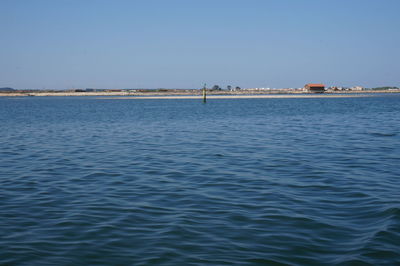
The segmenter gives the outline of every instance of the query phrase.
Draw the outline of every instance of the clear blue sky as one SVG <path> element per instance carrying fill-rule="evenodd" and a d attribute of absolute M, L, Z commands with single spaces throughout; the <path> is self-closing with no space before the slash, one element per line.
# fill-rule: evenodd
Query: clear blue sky
<path fill-rule="evenodd" d="M 321 82 L 327 85 L 349 86 L 358 85 L 369 87 L 388 85 L 400 86 L 400 0 L 184 0 L 0 0 L 1 19 L 0 26 L 0 87 L 52 89 L 85 88 L 198 88 L 205 82 L 210 85 L 252 87 L 300 87 L 309 82 Z"/>

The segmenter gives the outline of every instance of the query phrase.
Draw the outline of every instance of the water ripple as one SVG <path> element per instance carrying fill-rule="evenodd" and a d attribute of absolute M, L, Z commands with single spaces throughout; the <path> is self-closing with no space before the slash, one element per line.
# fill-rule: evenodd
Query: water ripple
<path fill-rule="evenodd" d="M 399 119 L 399 97 L 370 97 L 350 99 L 311 99 L 216 100 L 204 105 L 191 101 L 104 101 L 87 98 L 48 98 L 19 101 L 0 99 L 0 117 L 3 122 L 0 141 L 0 264 L 55 265 L 115 264 L 122 265 L 225 265 L 326 265 L 393 265 L 400 264 L 400 186 L 398 168 L 400 158 Z"/>

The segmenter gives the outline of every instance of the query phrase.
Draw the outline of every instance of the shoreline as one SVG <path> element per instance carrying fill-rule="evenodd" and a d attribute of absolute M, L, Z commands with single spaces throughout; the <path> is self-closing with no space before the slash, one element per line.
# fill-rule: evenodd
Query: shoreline
<path fill-rule="evenodd" d="M 366 94 L 360 95 L 335 95 L 309 94 L 305 95 L 293 94 L 289 94 L 285 95 L 281 94 L 282 95 L 208 95 L 206 100 L 213 99 L 270 99 L 275 98 L 273 99 L 294 98 L 354 98 L 369 97 L 373 97 L 373 95 L 364 95 Z M 196 96 L 138 96 L 116 97 L 97 97 L 96 99 L 113 100 L 117 99 L 124 100 L 158 100 L 163 99 L 167 100 L 171 99 L 196 99 L 201 100 L 204 98 L 201 96 Z"/>
<path fill-rule="evenodd" d="M 400 88 L 399 90 L 381 91 L 330 91 L 322 93 L 316 93 L 300 91 L 257 91 L 245 90 L 232 92 L 230 91 L 207 91 L 207 98 L 266 98 L 312 98 L 335 97 L 366 97 L 367 95 L 380 94 L 393 94 L 400 93 Z M 202 91 L 189 91 L 149 92 L 130 92 L 126 91 L 118 92 L 45 92 L 0 92 L 0 97 L 29 97 L 34 96 L 38 97 L 55 96 L 98 96 L 102 97 L 115 96 L 123 96 L 115 98 L 143 98 L 141 99 L 158 97 L 167 99 L 171 97 L 181 99 L 196 99 L 202 97 Z"/>

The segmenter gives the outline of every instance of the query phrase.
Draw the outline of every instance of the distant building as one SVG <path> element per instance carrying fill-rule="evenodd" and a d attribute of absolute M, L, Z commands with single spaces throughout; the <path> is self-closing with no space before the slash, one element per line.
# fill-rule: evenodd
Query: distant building
<path fill-rule="evenodd" d="M 324 92 L 325 90 L 325 85 L 323 84 L 306 84 L 304 87 L 305 90 L 309 92 L 320 93 Z"/>

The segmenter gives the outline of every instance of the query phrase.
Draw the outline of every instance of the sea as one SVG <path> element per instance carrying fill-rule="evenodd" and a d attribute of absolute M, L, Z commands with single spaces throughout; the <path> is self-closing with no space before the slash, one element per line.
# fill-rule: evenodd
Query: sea
<path fill-rule="evenodd" d="M 400 95 L 387 93 L 363 97 L 334 98 L 210 99 L 205 104 L 199 99 L 130 99 L 99 97 L 0 97 L 0 265 L 400 265 Z"/>

